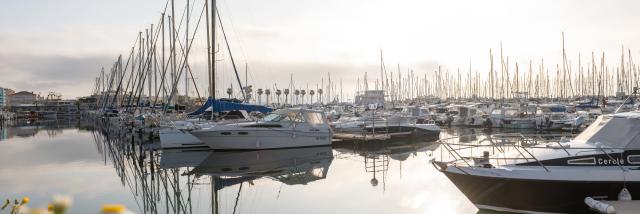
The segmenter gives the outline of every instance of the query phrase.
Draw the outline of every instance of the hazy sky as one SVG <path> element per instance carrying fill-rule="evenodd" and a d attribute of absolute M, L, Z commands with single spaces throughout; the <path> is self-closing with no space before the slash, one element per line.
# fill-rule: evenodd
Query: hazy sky
<path fill-rule="evenodd" d="M 591 51 L 606 52 L 610 64 L 619 63 L 621 45 L 631 49 L 634 56 L 640 56 L 640 17 L 638 1 L 474 1 L 442 1 L 420 0 L 411 1 L 353 0 L 218 0 L 218 6 L 238 64 L 249 63 L 249 83 L 259 87 L 286 86 L 292 73 L 297 85 L 306 88 L 307 82 L 313 89 L 329 71 L 334 80 L 343 79 L 345 91 L 351 91 L 355 86 L 356 78 L 369 71 L 370 87 L 379 75 L 379 50 L 383 49 L 388 71 L 395 71 L 399 63 L 404 73 L 410 67 L 420 74 L 430 73 L 440 65 L 451 70 L 459 68 L 467 72 L 470 62 L 473 70 L 488 72 L 490 48 L 498 55 L 501 41 L 504 53 L 513 62 L 527 63 L 532 59 L 536 64 L 542 57 L 550 68 L 561 60 L 561 34 L 563 30 L 570 61 L 577 61 L 578 53 L 590 56 Z M 50 91 L 61 92 L 67 99 L 88 94 L 101 67 L 108 69 L 119 54 L 127 53 L 139 31 L 143 31 L 152 23 L 157 24 L 165 2 L 160 0 L 113 0 L 109 1 L 65 0 L 1 0 L 0 8 L 0 86 L 46 94 Z M 207 87 L 203 41 L 205 34 L 198 34 L 191 63 L 201 92 Z M 228 60 L 219 63 L 219 92 L 233 83 Z M 203 0 L 192 0 L 197 5 L 191 19 L 197 19 Z M 182 11 L 185 0 L 176 0 L 177 11 Z M 227 59 L 226 52 L 219 57 Z"/>

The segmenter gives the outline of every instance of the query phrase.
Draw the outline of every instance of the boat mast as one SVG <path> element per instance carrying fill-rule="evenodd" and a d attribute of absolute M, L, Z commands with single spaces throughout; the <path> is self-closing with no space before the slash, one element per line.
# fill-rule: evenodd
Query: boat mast
<path fill-rule="evenodd" d="M 216 23 L 216 0 L 211 0 L 211 23 L 212 21 L 211 28 L 211 44 L 212 46 L 210 47 L 211 51 L 210 53 L 211 55 L 211 69 L 209 73 L 210 83 L 210 92 L 209 92 L 212 99 L 215 99 L 215 66 L 216 62 L 215 53 L 216 53 L 215 48 L 216 44 L 215 40 L 216 36 L 216 27 L 215 29 Z"/>

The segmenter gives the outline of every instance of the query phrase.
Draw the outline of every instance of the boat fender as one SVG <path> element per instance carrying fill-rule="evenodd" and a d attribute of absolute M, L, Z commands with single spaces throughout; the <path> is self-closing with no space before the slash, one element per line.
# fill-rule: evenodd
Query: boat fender
<path fill-rule="evenodd" d="M 599 201 L 596 200 L 590 197 L 586 197 L 584 200 L 585 204 L 590 208 L 600 213 L 612 214 L 615 213 L 615 208 L 612 206 L 603 202 Z"/>
<path fill-rule="evenodd" d="M 626 187 L 625 187 L 619 192 L 618 196 L 618 200 L 623 201 L 628 201 L 632 200 L 632 197 L 630 193 Z"/>

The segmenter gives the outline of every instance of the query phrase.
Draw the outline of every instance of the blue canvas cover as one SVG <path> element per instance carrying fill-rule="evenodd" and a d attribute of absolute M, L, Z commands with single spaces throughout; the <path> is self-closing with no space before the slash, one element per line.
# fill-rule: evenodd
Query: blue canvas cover
<path fill-rule="evenodd" d="M 203 106 L 193 112 L 192 112 L 187 115 L 198 115 L 202 114 L 211 106 L 214 112 L 221 112 L 237 110 L 244 110 L 248 112 L 252 112 L 257 111 L 265 114 L 273 111 L 274 110 L 265 106 L 240 103 L 231 102 L 227 101 L 220 100 L 216 100 L 210 97 L 209 97 L 207 101 Z"/>

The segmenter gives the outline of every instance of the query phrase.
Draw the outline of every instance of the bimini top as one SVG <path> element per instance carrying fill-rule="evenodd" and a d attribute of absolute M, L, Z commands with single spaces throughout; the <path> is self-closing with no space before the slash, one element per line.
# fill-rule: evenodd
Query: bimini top
<path fill-rule="evenodd" d="M 606 115 L 600 116 L 597 120 L 574 139 L 575 141 L 595 144 L 598 143 L 614 148 L 636 149 L 640 149 L 640 112 L 628 112 L 624 113 L 620 113 L 612 115 Z"/>

